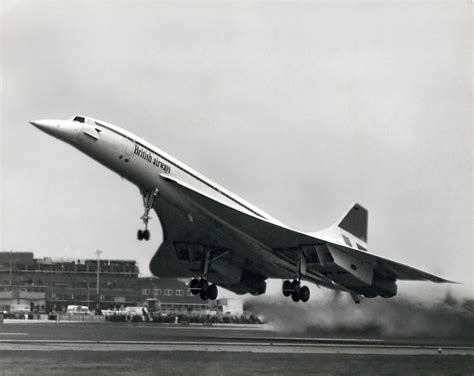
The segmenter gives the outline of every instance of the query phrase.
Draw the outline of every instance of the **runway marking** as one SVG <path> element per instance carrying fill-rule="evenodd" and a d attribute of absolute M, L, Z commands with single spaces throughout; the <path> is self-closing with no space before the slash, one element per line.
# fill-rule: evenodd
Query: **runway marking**
<path fill-rule="evenodd" d="M 8 333 L 0 332 L 0 335 L 11 336 L 19 336 L 28 335 L 28 333 L 18 333 L 20 332 Z"/>

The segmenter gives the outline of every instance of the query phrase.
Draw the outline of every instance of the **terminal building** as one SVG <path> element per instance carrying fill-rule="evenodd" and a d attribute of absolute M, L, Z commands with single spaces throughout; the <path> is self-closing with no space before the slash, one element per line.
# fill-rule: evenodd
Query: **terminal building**
<path fill-rule="evenodd" d="M 210 310 L 223 312 L 225 308 L 217 308 L 216 302 L 202 301 L 199 296 L 192 295 L 185 283 L 179 280 L 161 280 L 157 278 L 139 276 L 139 269 L 135 260 L 99 260 L 95 259 L 73 260 L 52 259 L 48 257 L 40 258 L 35 258 L 32 252 L 0 252 L 0 308 L 5 309 L 12 305 L 20 305 L 29 306 L 31 311 L 41 312 L 60 311 L 65 311 L 68 305 L 77 305 L 86 306 L 90 309 L 118 309 L 129 306 L 135 306 L 150 303 L 160 311 L 184 312 L 206 312 Z"/>

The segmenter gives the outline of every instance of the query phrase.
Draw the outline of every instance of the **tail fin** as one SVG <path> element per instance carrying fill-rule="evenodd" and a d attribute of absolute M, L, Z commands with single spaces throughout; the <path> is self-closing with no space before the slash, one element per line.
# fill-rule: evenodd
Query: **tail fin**
<path fill-rule="evenodd" d="M 367 243 L 368 214 L 368 210 L 356 203 L 346 212 L 346 213 L 336 224 L 336 226 L 348 232 L 364 242 Z"/>

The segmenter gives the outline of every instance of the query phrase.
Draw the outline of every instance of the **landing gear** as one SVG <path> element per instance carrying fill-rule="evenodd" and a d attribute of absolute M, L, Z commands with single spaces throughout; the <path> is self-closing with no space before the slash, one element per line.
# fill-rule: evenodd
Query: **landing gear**
<path fill-rule="evenodd" d="M 306 286 L 301 286 L 300 280 L 292 280 L 294 281 L 284 280 L 282 287 L 282 292 L 285 297 L 291 297 L 294 302 L 302 301 L 303 302 L 307 302 L 310 297 L 310 289 Z"/>
<path fill-rule="evenodd" d="M 189 286 L 190 292 L 194 295 L 195 295 L 199 294 L 200 290 L 199 283 L 200 285 L 200 280 L 194 278 L 190 281 Z"/>
<path fill-rule="evenodd" d="M 209 284 L 207 277 L 208 272 L 211 261 L 211 252 L 209 249 L 206 253 L 206 257 L 204 262 L 203 273 L 202 272 L 203 277 L 200 279 L 194 278 L 190 281 L 189 286 L 190 291 L 194 296 L 199 294 L 202 300 L 215 300 L 218 295 L 218 290 L 217 285 L 213 284 Z"/>
<path fill-rule="evenodd" d="M 144 240 L 148 241 L 150 238 L 150 232 L 147 227 L 148 227 L 148 223 L 151 218 L 149 215 L 149 212 L 153 206 L 154 201 L 158 195 L 159 191 L 157 187 L 153 191 L 145 190 L 141 190 L 143 201 L 144 209 L 144 213 L 141 218 L 145 226 L 144 230 L 139 229 L 137 232 L 137 240 Z"/>
<path fill-rule="evenodd" d="M 289 297 L 292 293 L 293 289 L 292 288 L 292 284 L 289 280 L 285 280 L 283 283 L 282 288 L 282 292 L 285 297 Z"/>
<path fill-rule="evenodd" d="M 299 285 L 297 286 L 296 286 L 294 291 L 292 292 L 291 297 L 294 302 L 296 302 L 300 301 L 301 297 L 300 296 L 300 289 Z"/>
<path fill-rule="evenodd" d="M 137 232 L 137 239 L 140 240 L 147 240 L 147 242 L 150 238 L 150 233 L 148 229 L 142 230 L 140 228 Z"/>
<path fill-rule="evenodd" d="M 218 295 L 218 290 L 217 285 L 208 283 L 207 279 L 203 278 L 200 279 L 194 278 L 190 281 L 189 286 L 190 292 L 194 295 L 199 295 L 202 300 L 215 300 Z"/>
<path fill-rule="evenodd" d="M 302 302 L 307 302 L 309 300 L 310 296 L 310 291 L 308 287 L 306 286 L 302 286 L 300 289 L 300 297 Z"/>
<path fill-rule="evenodd" d="M 207 296 L 210 300 L 214 300 L 217 298 L 218 292 L 217 286 L 214 284 L 210 284 L 212 285 L 209 285 L 207 290 L 206 292 Z"/>
<path fill-rule="evenodd" d="M 310 289 L 306 286 L 301 286 L 301 282 L 302 276 L 305 272 L 306 268 L 306 260 L 301 250 L 298 256 L 298 261 L 296 266 L 297 268 L 296 272 L 297 278 L 292 281 L 287 280 L 283 281 L 282 288 L 282 292 L 285 297 L 291 297 L 294 302 L 302 301 L 303 302 L 307 302 L 310 297 Z"/>

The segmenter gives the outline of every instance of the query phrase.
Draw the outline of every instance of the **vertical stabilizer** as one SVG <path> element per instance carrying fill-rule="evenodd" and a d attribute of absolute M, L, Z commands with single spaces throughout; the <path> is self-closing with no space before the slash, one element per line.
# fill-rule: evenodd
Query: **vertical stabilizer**
<path fill-rule="evenodd" d="M 336 224 L 336 226 L 346 231 L 361 240 L 365 243 L 367 243 L 368 214 L 368 210 L 356 203 L 349 210 Z"/>

